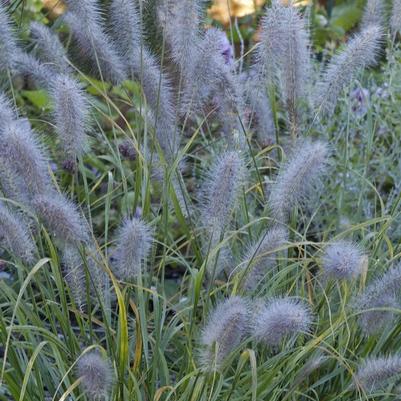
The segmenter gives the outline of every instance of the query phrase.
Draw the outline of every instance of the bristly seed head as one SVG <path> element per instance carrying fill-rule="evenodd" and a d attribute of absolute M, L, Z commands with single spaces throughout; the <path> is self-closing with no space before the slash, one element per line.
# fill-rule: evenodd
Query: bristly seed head
<path fill-rule="evenodd" d="M 201 223 L 212 237 L 218 240 L 223 231 L 228 225 L 230 221 L 230 217 L 235 210 L 238 204 L 241 189 L 245 182 L 247 172 L 246 167 L 241 155 L 235 151 L 228 151 L 217 157 L 209 171 L 203 185 L 201 194 L 202 202 L 201 218 L 200 219 Z"/>
<path fill-rule="evenodd" d="M 325 250 L 322 260 L 324 273 L 329 278 L 340 280 L 350 280 L 358 277 L 363 271 L 366 258 L 361 249 L 358 245 L 350 241 L 343 240 L 339 240 L 328 245 Z"/>
<path fill-rule="evenodd" d="M 248 333 L 249 327 L 249 315 L 250 313 L 247 302 L 241 297 L 235 296 L 228 299 L 221 303 L 213 310 L 208 318 L 208 322 L 202 331 L 201 340 L 200 361 L 204 370 L 209 371 L 220 370 L 229 354 L 240 344 Z"/>
<path fill-rule="evenodd" d="M 339 97 L 342 91 L 352 82 L 356 75 L 363 69 L 375 64 L 379 53 L 383 36 L 383 32 L 381 27 L 375 25 L 371 25 L 354 36 L 347 44 L 343 51 L 334 56 L 328 65 L 320 81 L 316 86 L 314 97 L 314 104 L 316 111 L 321 113 L 324 116 L 331 116 L 335 109 Z"/>
<path fill-rule="evenodd" d="M 388 385 L 397 381 L 401 373 L 401 357 L 398 355 L 388 355 L 390 356 L 374 357 L 370 357 L 363 361 L 363 362 L 359 367 L 354 379 L 355 385 L 357 388 L 361 387 L 366 392 L 371 394 L 379 390 L 384 390 Z"/>
<path fill-rule="evenodd" d="M 294 146 L 293 152 L 289 159 L 280 169 L 275 183 L 272 187 L 269 199 L 269 204 L 275 218 L 280 221 L 286 220 L 289 214 L 298 203 L 305 204 L 311 192 L 318 184 L 327 164 L 329 151 L 328 146 L 322 141 L 313 142 L 307 139 L 302 139 Z"/>
<path fill-rule="evenodd" d="M 367 286 L 363 293 L 354 297 L 352 304 L 353 309 L 359 314 L 358 317 L 359 324 L 364 334 L 369 335 L 377 334 L 388 325 L 394 324 L 395 316 L 393 309 L 400 308 L 401 264 L 390 269 Z"/>
<path fill-rule="evenodd" d="M 113 379 L 113 375 L 110 361 L 102 357 L 98 351 L 92 351 L 83 355 L 79 360 L 77 364 L 77 371 L 78 375 L 81 380 L 81 384 L 84 391 L 88 398 L 92 401 L 104 401 L 108 399 Z"/>
<path fill-rule="evenodd" d="M 114 272 L 119 279 L 127 281 L 134 278 L 143 271 L 143 266 L 144 262 L 149 255 L 153 241 L 153 233 L 149 225 L 142 220 L 134 217 L 125 221 L 118 230 L 117 241 L 114 258 L 113 267 Z"/>
<path fill-rule="evenodd" d="M 78 157 L 82 155 L 88 148 L 88 142 L 86 132 L 88 127 L 89 115 L 89 103 L 79 83 L 68 75 L 60 74 L 52 80 L 50 93 L 54 104 L 54 111 L 53 113 L 57 132 L 66 158 L 72 161 L 76 161 Z"/>
<path fill-rule="evenodd" d="M 280 344 L 285 337 L 303 334 L 309 332 L 312 322 L 312 314 L 310 308 L 305 304 L 297 300 L 290 298 L 279 298 L 272 300 L 255 313 L 253 330 L 255 338 L 259 341 L 269 346 L 276 346 Z"/>
<path fill-rule="evenodd" d="M 33 206 L 40 219 L 50 234 L 55 236 L 54 237 L 63 244 L 69 243 L 74 244 L 87 241 L 89 237 L 86 220 L 85 220 L 78 211 L 76 205 L 64 196 L 52 190 L 49 194 L 37 196 L 33 201 Z"/>
<path fill-rule="evenodd" d="M 7 207 L 0 202 L 0 246 L 8 250 L 12 254 L 24 262 L 29 264 L 33 262 L 36 251 L 36 246 L 33 240 L 26 223 L 20 217 L 17 213 L 13 212 Z"/>

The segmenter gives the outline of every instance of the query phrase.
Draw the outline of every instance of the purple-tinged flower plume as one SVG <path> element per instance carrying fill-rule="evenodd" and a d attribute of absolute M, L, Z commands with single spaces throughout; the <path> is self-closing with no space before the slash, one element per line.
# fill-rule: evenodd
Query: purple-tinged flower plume
<path fill-rule="evenodd" d="M 258 51 L 258 67 L 261 71 L 262 75 L 266 75 L 271 82 L 276 82 L 280 90 L 282 101 L 288 113 L 291 132 L 296 136 L 300 118 L 300 104 L 308 102 L 310 80 L 312 69 L 311 65 L 309 37 L 305 22 L 299 11 L 293 5 L 285 6 L 276 0 L 271 7 L 267 9 L 261 24 L 261 42 Z"/>
<path fill-rule="evenodd" d="M 28 120 L 21 119 L 6 123 L 0 132 L 0 136 L 2 143 L 0 150 L 0 180 L 3 191 L 7 197 L 25 203 L 29 206 L 29 201 L 36 195 L 49 192 L 51 185 L 51 180 L 48 167 L 49 163 L 45 156 L 46 152 L 32 131 Z"/>
<path fill-rule="evenodd" d="M 338 280 L 351 280 L 356 278 L 363 273 L 366 260 L 366 256 L 358 245 L 350 241 L 344 240 L 339 240 L 328 245 L 325 250 L 322 260 L 324 273 L 326 277 Z"/>
<path fill-rule="evenodd" d="M 126 61 L 128 74 L 141 83 L 146 101 L 150 108 L 152 115 L 152 123 L 155 128 L 156 133 L 156 137 L 164 154 L 167 161 L 172 162 L 178 151 L 180 140 L 176 122 L 176 114 L 172 90 L 170 81 L 166 74 L 162 71 L 160 63 L 151 53 L 144 43 L 141 25 L 142 25 L 139 12 L 133 0 L 113 0 L 110 7 L 111 30 L 115 45 L 120 57 Z M 120 13 L 123 8 L 125 13 Z"/>
<path fill-rule="evenodd" d="M 297 204 L 304 203 L 308 198 L 312 189 L 316 187 L 325 169 L 328 159 L 328 146 L 324 143 L 319 141 L 313 142 L 305 138 L 294 147 L 292 154 L 286 163 L 281 167 L 276 180 L 271 189 L 269 200 L 269 205 L 273 213 L 274 217 L 281 221 L 286 219 L 291 211 Z"/>
<path fill-rule="evenodd" d="M 15 36 L 10 18 L 6 10 L 5 2 L 2 0 L 0 2 L 0 70 L 5 71 L 3 70 L 12 69 L 13 65 L 14 55 L 18 52 L 18 48 L 16 36 Z"/>
<path fill-rule="evenodd" d="M 17 213 L 13 212 L 7 207 L 4 204 L 0 203 L 0 246 L 8 251 L 13 255 L 20 259 L 24 262 L 29 264 L 33 262 L 36 251 L 36 247 L 26 223 Z"/>
<path fill-rule="evenodd" d="M 382 29 L 378 26 L 372 25 L 355 35 L 347 44 L 343 50 L 332 58 L 319 82 L 316 85 L 314 97 L 314 104 L 316 111 L 326 116 L 332 115 L 335 109 L 338 99 L 342 92 L 353 80 L 358 73 L 363 69 L 376 63 L 383 35 Z"/>
<path fill-rule="evenodd" d="M 48 66 L 42 63 L 38 60 L 31 54 L 26 53 L 22 51 L 18 51 L 13 58 L 13 72 L 21 75 L 25 77 L 30 77 L 38 87 L 48 88 L 50 82 L 55 76 L 55 71 Z"/>
<path fill-rule="evenodd" d="M 36 53 L 41 61 L 49 65 L 60 73 L 68 73 L 71 69 L 68 64 L 66 51 L 58 37 L 58 35 L 45 25 L 35 21 L 30 23 L 30 34 L 36 46 Z"/>
<path fill-rule="evenodd" d="M 201 339 L 200 361 L 204 370 L 211 371 L 220 370 L 224 362 L 231 352 L 243 341 L 249 330 L 249 315 L 250 313 L 247 302 L 241 297 L 236 296 L 227 299 L 219 304 L 211 313 L 205 326 L 202 331 Z"/>
<path fill-rule="evenodd" d="M 241 285 L 244 289 L 251 292 L 254 291 L 263 280 L 266 275 L 274 266 L 276 261 L 277 250 L 285 244 L 288 236 L 287 231 L 283 228 L 277 226 L 272 228 L 265 233 L 253 244 L 249 248 L 243 258 L 241 265 L 240 276 L 246 273 L 244 279 Z"/>
<path fill-rule="evenodd" d="M 62 261 L 64 269 L 64 277 L 68 284 L 73 297 L 77 305 L 80 309 L 84 308 L 87 298 L 87 289 L 89 288 L 92 296 L 95 300 L 98 296 L 103 300 L 109 281 L 109 277 L 102 267 L 100 256 L 94 245 L 87 246 L 79 250 L 75 245 L 66 245 L 63 250 L 63 257 Z M 87 287 L 86 277 L 89 279 L 89 286 Z"/>
<path fill-rule="evenodd" d="M 139 275 L 143 270 L 144 262 L 149 255 L 153 241 L 153 235 L 152 230 L 147 223 L 138 218 L 131 218 L 133 219 L 128 219 L 120 226 L 117 236 L 117 241 L 114 258 L 113 269 L 116 276 L 121 280 L 129 281 Z"/>
<path fill-rule="evenodd" d="M 76 206 L 73 202 L 62 195 L 54 191 L 47 194 L 37 196 L 33 201 L 33 206 L 38 216 L 50 234 L 63 244 L 68 243 L 75 244 L 87 241 L 89 237 L 86 221 L 78 211 Z"/>
<path fill-rule="evenodd" d="M 394 322 L 395 316 L 393 309 L 400 308 L 401 264 L 390 269 L 367 286 L 364 292 L 360 295 L 354 297 L 352 308 L 358 313 L 358 322 L 363 332 L 367 335 L 375 334 Z"/>
<path fill-rule="evenodd" d="M 242 188 L 246 179 L 246 167 L 240 154 L 235 151 L 227 151 L 216 158 L 213 165 L 208 172 L 207 177 L 203 184 L 201 194 L 201 209 L 200 222 L 206 230 L 207 236 L 206 247 L 214 248 L 230 222 L 231 216 L 237 207 Z"/>
<path fill-rule="evenodd" d="M 0 131 L 2 130 L 5 125 L 18 118 L 17 113 L 12 104 L 10 99 L 3 93 L 0 92 Z"/>
<path fill-rule="evenodd" d="M 394 37 L 401 29 L 401 0 L 393 0 L 392 10 L 391 14 L 390 25 L 391 32 L 393 36 Z"/>
<path fill-rule="evenodd" d="M 108 399 L 110 395 L 111 386 L 113 382 L 113 371 L 109 360 L 104 358 L 98 351 L 90 351 L 83 355 L 77 362 L 77 373 L 81 381 L 81 385 L 84 392 L 90 401 L 104 401 Z"/>
<path fill-rule="evenodd" d="M 78 308 L 83 312 L 87 299 L 86 292 L 87 292 L 85 271 L 82 267 L 82 258 L 75 246 L 66 246 L 63 250 L 62 259 L 61 264 L 62 262 L 63 272 L 64 278 L 67 283 L 75 303 Z"/>
<path fill-rule="evenodd" d="M 66 159 L 75 163 L 78 157 L 82 155 L 88 148 L 88 142 L 86 132 L 88 127 L 89 115 L 89 103 L 79 83 L 68 75 L 60 74 L 52 80 L 51 87 L 51 97 L 54 104 L 54 115 L 55 125 Z"/>
<path fill-rule="evenodd" d="M 401 357 L 398 355 L 388 355 L 390 356 L 370 357 L 364 360 L 359 367 L 354 378 L 355 385 L 357 388 L 361 387 L 365 392 L 370 393 L 385 389 L 390 384 L 398 379 L 401 373 Z"/>
<path fill-rule="evenodd" d="M 312 324 L 312 314 L 310 308 L 304 303 L 291 298 L 280 298 L 272 300 L 255 313 L 253 330 L 255 338 L 259 341 L 269 346 L 278 346 L 286 337 L 299 335 L 309 332 Z"/>
<path fill-rule="evenodd" d="M 115 83 L 119 83 L 125 79 L 125 67 L 124 62 L 120 57 L 111 40 L 107 35 L 102 27 L 103 19 L 97 0 L 66 0 L 68 11 L 63 17 L 65 22 L 67 23 L 76 41 L 79 49 L 79 56 L 89 59 L 93 66 L 93 71 L 99 75 L 105 80 Z"/>
<path fill-rule="evenodd" d="M 164 0 L 159 9 L 159 22 L 163 30 L 164 36 L 172 57 L 173 61 L 177 64 L 181 71 L 183 77 L 189 78 L 190 74 L 188 67 L 193 59 L 195 50 L 199 45 L 202 37 L 201 28 L 204 0 L 183 0 L 179 1 L 169 0 Z"/>
<path fill-rule="evenodd" d="M 242 134 L 239 119 L 243 114 L 243 100 L 239 82 L 230 65 L 227 65 L 222 51 L 225 45 L 222 39 L 222 32 L 215 28 L 210 28 L 206 32 L 198 48 L 194 49 L 193 59 L 188 67 L 188 76 L 184 79 L 183 92 L 181 95 L 180 111 L 182 115 L 190 115 L 193 113 L 197 113 L 201 110 L 205 111 L 207 106 L 213 103 L 216 107 L 218 116 L 223 128 L 223 130 L 230 143 L 232 141 L 233 131 L 237 131 Z"/>
<path fill-rule="evenodd" d="M 382 0 L 367 0 L 362 17 L 361 24 L 361 28 L 362 30 L 372 26 L 384 27 L 385 21 L 385 2 Z"/>
<path fill-rule="evenodd" d="M 257 139 L 263 147 L 273 144 L 276 140 L 276 130 L 269 96 L 267 95 L 265 85 L 261 83 L 257 76 L 253 73 L 251 73 L 246 81 L 244 90 L 246 102 L 250 109 L 249 120 L 251 124 L 255 127 Z"/>

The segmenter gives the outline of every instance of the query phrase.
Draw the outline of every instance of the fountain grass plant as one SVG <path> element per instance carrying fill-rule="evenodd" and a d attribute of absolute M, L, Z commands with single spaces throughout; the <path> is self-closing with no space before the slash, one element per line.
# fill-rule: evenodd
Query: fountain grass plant
<path fill-rule="evenodd" d="M 0 3 L 0 72 L 3 84 L 0 99 L 0 352 L 0 400 L 220 401 L 397 400 L 401 392 L 400 343 L 401 161 L 401 51 L 398 34 L 399 2 L 395 0 L 390 16 L 374 12 L 377 2 L 368 2 L 362 27 L 321 66 L 311 47 L 305 10 L 274 0 L 262 20 L 262 43 L 238 56 L 221 30 L 206 26 L 203 1 L 161 1 L 155 13 L 160 46 L 152 46 L 144 16 L 153 3 L 139 0 L 114 0 L 105 6 L 95 0 L 67 0 L 67 12 L 48 28 L 38 22 L 19 28 L 5 1 Z M 268 43 L 281 32 L 289 33 L 282 43 Z M 275 16 L 285 16 L 275 25 L 266 25 Z M 273 77 L 265 68 L 274 65 Z M 322 72 L 313 79 L 314 67 Z"/>

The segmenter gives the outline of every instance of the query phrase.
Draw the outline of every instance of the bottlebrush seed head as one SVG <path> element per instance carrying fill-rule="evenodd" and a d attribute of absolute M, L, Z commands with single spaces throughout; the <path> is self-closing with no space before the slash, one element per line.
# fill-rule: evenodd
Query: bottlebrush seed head
<path fill-rule="evenodd" d="M 367 286 L 364 292 L 360 295 L 354 297 L 352 304 L 355 311 L 359 313 L 358 318 L 361 329 L 367 335 L 371 335 L 377 333 L 388 325 L 394 323 L 395 315 L 392 309 L 400 307 L 399 292 L 401 285 L 401 264 L 390 269 Z M 377 308 L 384 308 L 381 310 L 374 310 Z"/>
<path fill-rule="evenodd" d="M 88 142 L 86 132 L 88 127 L 89 115 L 89 103 L 83 90 L 78 82 L 74 79 L 67 75 L 60 74 L 52 80 L 51 87 L 51 97 L 54 104 L 54 117 L 56 128 L 66 159 L 76 161 L 78 157 L 82 155 L 88 148 Z"/>
<path fill-rule="evenodd" d="M 14 55 L 18 53 L 18 48 L 17 41 L 10 18 L 6 10 L 7 5 L 4 0 L 0 0 L 0 70 L 4 71 L 13 67 Z"/>
<path fill-rule="evenodd" d="M 79 213 L 75 204 L 64 196 L 53 191 L 47 194 L 37 196 L 33 201 L 33 206 L 38 216 L 50 234 L 63 244 L 69 243 L 74 244 L 87 241 L 89 237 L 86 221 L 84 219 Z"/>
<path fill-rule="evenodd" d="M 0 203 L 0 246 L 5 249 L 24 262 L 30 264 L 34 261 L 34 256 L 36 252 L 36 247 L 25 221 L 21 219 L 17 213 L 13 212 L 7 207 L 4 204 Z"/>
<path fill-rule="evenodd" d="M 77 363 L 77 372 L 80 379 L 81 377 L 81 385 L 84 392 L 91 401 L 100 401 L 107 400 L 110 394 L 111 387 L 113 380 L 113 373 L 110 361 L 102 357 L 99 352 L 91 351 L 82 356 Z"/>
<path fill-rule="evenodd" d="M 0 92 L 0 133 L 3 128 L 5 124 L 9 123 L 14 120 L 17 119 L 17 114 L 9 98 L 4 94 Z"/>
<path fill-rule="evenodd" d="M 236 296 L 228 299 L 218 305 L 211 313 L 205 326 L 202 331 L 201 338 L 201 344 L 200 361 L 204 370 L 220 370 L 225 360 L 228 356 L 241 342 L 248 333 L 249 327 L 249 315 L 250 313 L 247 302 L 241 297 Z"/>
<path fill-rule="evenodd" d="M 367 0 L 362 17 L 361 24 L 362 29 L 366 29 L 370 26 L 378 26 L 384 28 L 385 22 L 385 3 L 381 0 Z"/>
<path fill-rule="evenodd" d="M 261 42 L 258 51 L 258 65 L 263 75 L 267 75 L 270 80 L 276 82 L 280 90 L 283 102 L 286 107 L 289 114 L 296 113 L 298 107 L 301 100 L 308 99 L 312 68 L 311 64 L 309 36 L 306 27 L 306 23 L 297 8 L 292 5 L 285 6 L 279 2 L 274 2 L 272 7 L 266 9 L 266 14 L 262 20 L 261 25 Z"/>
<path fill-rule="evenodd" d="M 70 245 L 63 248 L 62 260 L 63 272 L 64 278 L 67 283 L 70 290 L 72 296 L 78 308 L 83 311 L 87 300 L 86 291 L 87 293 L 86 281 L 86 277 L 85 272 L 82 265 L 82 259 L 76 247 Z"/>
<path fill-rule="evenodd" d="M 368 358 L 361 363 L 354 378 L 356 388 L 361 386 L 363 390 L 368 393 L 372 393 L 380 389 L 384 390 L 391 382 L 398 378 L 401 373 L 401 357 L 398 355 L 388 355 L 390 356 L 372 357 Z"/>
<path fill-rule="evenodd" d="M 235 151 L 228 151 L 217 157 L 209 171 L 202 187 L 201 196 L 202 199 L 201 204 L 202 205 L 200 222 L 207 228 L 208 233 L 213 234 L 214 238 L 219 238 L 224 228 L 230 223 L 230 217 L 237 206 L 241 192 L 241 189 L 246 179 L 246 166 L 240 154 Z"/>
<path fill-rule="evenodd" d="M 42 62 L 47 63 L 57 71 L 61 73 L 68 73 L 71 69 L 68 64 L 66 52 L 56 33 L 55 33 L 49 28 L 43 24 L 33 21 L 30 25 L 30 31 L 31 37 L 36 46 L 36 53 Z"/>
<path fill-rule="evenodd" d="M 176 116 L 172 90 L 170 81 L 166 74 L 162 70 L 160 61 L 155 58 L 144 44 L 141 26 L 142 24 L 139 11 L 132 0 L 113 0 L 110 10 L 111 22 L 111 31 L 115 45 L 119 52 L 120 57 L 127 61 L 127 71 L 129 75 L 139 81 L 142 85 L 143 93 L 150 108 L 152 116 L 152 123 L 155 128 L 157 141 L 158 141 L 167 161 L 171 163 L 177 153 L 179 145 L 179 133 L 176 124 Z M 125 10 L 123 17 L 121 14 L 121 8 Z"/>
<path fill-rule="evenodd" d="M 253 326 L 255 338 L 259 341 L 269 346 L 276 346 L 280 344 L 285 337 L 302 334 L 309 332 L 312 322 L 312 316 L 310 308 L 305 304 L 297 300 L 290 298 L 278 298 L 270 301 L 262 308 L 258 312 Z"/>
<path fill-rule="evenodd" d="M 92 64 L 93 71 L 107 81 L 115 83 L 119 83 L 125 79 L 126 75 L 125 73 L 126 67 L 124 62 L 118 54 L 113 42 L 103 29 L 103 17 L 97 1 L 93 0 L 65 0 L 69 11 L 62 17 L 70 29 L 79 49 L 80 56 L 89 59 Z"/>
<path fill-rule="evenodd" d="M 359 246 L 351 241 L 339 240 L 328 245 L 325 250 L 322 260 L 324 273 L 328 277 L 340 280 L 350 280 L 356 278 L 363 272 L 364 264 L 366 257 Z"/>
<path fill-rule="evenodd" d="M 152 230 L 147 223 L 138 218 L 131 218 L 133 219 L 128 219 L 120 226 L 117 236 L 117 240 L 114 258 L 115 260 L 113 264 L 114 268 L 114 272 L 119 279 L 127 281 L 134 278 L 143 271 L 143 266 L 144 262 L 149 255 L 153 241 L 153 235 Z"/>
<path fill-rule="evenodd" d="M 272 228 L 262 235 L 255 243 L 250 246 L 241 263 L 241 271 L 239 274 L 243 274 L 244 269 L 249 270 L 246 274 L 245 279 L 242 285 L 248 291 L 254 291 L 263 280 L 265 276 L 274 265 L 276 260 L 277 255 L 276 250 L 283 246 L 286 242 L 288 237 L 287 230 L 277 226 Z"/>
<path fill-rule="evenodd" d="M 393 37 L 401 30 L 401 0 L 393 0 L 392 12 L 391 13 L 390 26 Z"/>
<path fill-rule="evenodd" d="M 318 184 L 327 164 L 329 151 L 328 146 L 324 143 L 319 141 L 315 142 L 306 139 L 302 139 L 294 148 L 292 154 L 286 163 L 281 167 L 276 180 L 271 189 L 269 200 L 269 204 L 274 216 L 279 220 L 286 219 L 293 208 L 298 204 L 306 203 L 311 190 Z"/>
<path fill-rule="evenodd" d="M 38 60 L 31 54 L 26 53 L 22 51 L 18 51 L 13 57 L 13 72 L 21 75 L 25 77 L 30 77 L 38 87 L 44 88 L 48 88 L 51 81 L 55 76 L 55 71 L 47 65 L 43 64 Z"/>
<path fill-rule="evenodd" d="M 376 63 L 383 37 L 383 30 L 378 26 L 374 25 L 370 25 L 352 38 L 343 50 L 332 58 L 319 82 L 317 84 L 314 93 L 314 103 L 316 111 L 325 116 L 329 116 L 333 114 L 339 97 L 341 93 L 353 80 L 358 73 L 363 69 Z"/>
<path fill-rule="evenodd" d="M 51 187 L 51 179 L 48 170 L 48 161 L 45 156 L 46 152 L 32 131 L 28 120 L 21 119 L 6 123 L 0 131 L 0 136 L 2 143 L 0 150 L 0 179 L 3 190 L 8 197 L 21 202 L 29 204 L 29 201 L 36 195 L 48 192 Z"/>
<path fill-rule="evenodd" d="M 181 72 L 185 77 L 189 77 L 188 72 L 188 68 L 193 59 L 194 51 L 200 44 L 202 37 L 201 29 L 202 15 L 204 8 L 204 0 L 184 0 L 177 2 L 173 0 L 164 0 L 158 10 L 158 18 L 161 26 L 173 60 L 180 68 Z"/>

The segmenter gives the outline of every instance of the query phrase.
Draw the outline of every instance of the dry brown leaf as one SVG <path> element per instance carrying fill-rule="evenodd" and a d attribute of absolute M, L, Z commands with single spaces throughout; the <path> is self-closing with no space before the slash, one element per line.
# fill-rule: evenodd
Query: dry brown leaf
<path fill-rule="evenodd" d="M 214 19 L 224 24 L 228 24 L 231 17 L 242 17 L 254 13 L 256 10 L 256 8 L 262 6 L 265 2 L 265 0 L 214 0 L 213 4 L 209 10 L 209 15 Z"/>
<path fill-rule="evenodd" d="M 62 0 L 42 0 L 43 6 L 48 12 L 50 18 L 56 18 L 63 14 L 64 13 L 66 9 L 65 5 Z"/>

